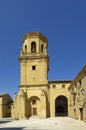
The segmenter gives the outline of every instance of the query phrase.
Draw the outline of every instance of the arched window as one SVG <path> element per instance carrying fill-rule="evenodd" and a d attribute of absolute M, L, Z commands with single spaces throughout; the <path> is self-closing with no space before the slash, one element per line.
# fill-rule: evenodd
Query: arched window
<path fill-rule="evenodd" d="M 41 45 L 41 52 L 43 52 L 43 45 Z"/>
<path fill-rule="evenodd" d="M 27 45 L 25 45 L 25 52 L 27 52 Z"/>
<path fill-rule="evenodd" d="M 36 51 L 36 44 L 37 43 L 33 42 L 31 44 L 31 53 L 35 53 Z"/>

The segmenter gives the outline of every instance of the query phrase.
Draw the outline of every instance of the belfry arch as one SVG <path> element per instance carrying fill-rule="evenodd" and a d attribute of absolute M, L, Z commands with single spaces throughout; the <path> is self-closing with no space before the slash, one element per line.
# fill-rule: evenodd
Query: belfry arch
<path fill-rule="evenodd" d="M 31 44 L 31 53 L 36 53 L 36 42 L 33 41 Z"/>
<path fill-rule="evenodd" d="M 57 97 L 56 96 L 55 103 L 55 116 L 68 116 L 68 101 L 67 97 L 66 97 L 62 95 Z"/>

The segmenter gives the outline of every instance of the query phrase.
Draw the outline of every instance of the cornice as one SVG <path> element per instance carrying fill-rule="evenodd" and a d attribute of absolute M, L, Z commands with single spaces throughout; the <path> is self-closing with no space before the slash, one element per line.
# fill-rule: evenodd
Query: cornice
<path fill-rule="evenodd" d="M 68 83 L 68 84 L 72 82 L 72 80 L 58 80 L 56 81 L 48 81 L 49 84 L 53 84 L 64 83 Z"/>
<path fill-rule="evenodd" d="M 40 60 L 38 59 L 44 59 L 49 60 L 49 56 L 27 56 L 21 55 L 23 56 L 19 56 L 18 59 L 21 60 L 38 60 L 36 59 Z"/>
<path fill-rule="evenodd" d="M 39 32 L 29 32 L 23 37 L 22 42 L 23 43 L 27 37 L 37 37 L 41 39 L 45 42 L 48 43 L 48 38 Z"/>
<path fill-rule="evenodd" d="M 49 87 L 49 84 L 32 84 L 30 85 L 19 85 L 20 88 L 26 87 L 25 88 L 38 87 L 47 87 L 45 86 Z"/>

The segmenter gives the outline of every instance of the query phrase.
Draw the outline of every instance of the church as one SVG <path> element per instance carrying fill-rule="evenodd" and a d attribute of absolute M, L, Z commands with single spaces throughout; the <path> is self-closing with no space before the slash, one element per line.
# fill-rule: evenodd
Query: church
<path fill-rule="evenodd" d="M 76 110 L 76 117 L 75 116 L 75 109 L 73 106 L 76 102 L 74 96 L 75 96 L 75 92 L 72 92 L 74 87 L 71 85 L 77 84 L 78 80 L 74 81 L 67 80 L 55 81 L 48 81 L 49 61 L 49 57 L 47 52 L 48 46 L 48 41 L 47 37 L 42 34 L 38 32 L 29 32 L 23 37 L 22 42 L 22 47 L 20 50 L 20 56 L 18 57 L 20 64 L 20 80 L 19 89 L 20 89 L 18 93 L 15 93 L 14 98 L 14 102 L 12 106 L 11 112 L 14 119 L 28 119 L 31 117 L 38 116 L 36 117 L 43 118 L 61 116 L 70 116 L 68 117 L 80 118 L 80 114 L 81 110 L 77 112 Z M 83 77 L 80 77 L 79 75 L 79 81 L 81 84 L 80 80 L 85 77 L 83 86 L 85 86 L 85 91 L 86 89 L 86 77 L 85 73 Z M 86 105 L 84 105 L 85 108 L 83 109 L 86 115 L 86 110 Z M 73 105 L 71 102 L 71 99 L 74 100 L 75 101 Z M 83 120 L 85 120 L 86 116 L 85 114 L 84 116 L 83 114 Z M 84 68 L 84 74 L 86 71 L 86 65 Z M 71 94 L 72 94 L 72 98 L 71 98 Z M 83 113 L 82 111 L 81 115 Z"/>

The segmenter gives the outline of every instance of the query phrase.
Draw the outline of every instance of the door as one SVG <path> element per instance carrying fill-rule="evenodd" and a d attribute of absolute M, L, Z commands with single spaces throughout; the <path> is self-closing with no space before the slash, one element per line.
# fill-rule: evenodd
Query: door
<path fill-rule="evenodd" d="M 33 108 L 33 115 L 37 115 L 37 108 Z"/>
<path fill-rule="evenodd" d="M 76 109 L 74 109 L 74 118 L 76 118 Z"/>
<path fill-rule="evenodd" d="M 80 108 L 80 120 L 83 120 L 83 108 Z"/>

